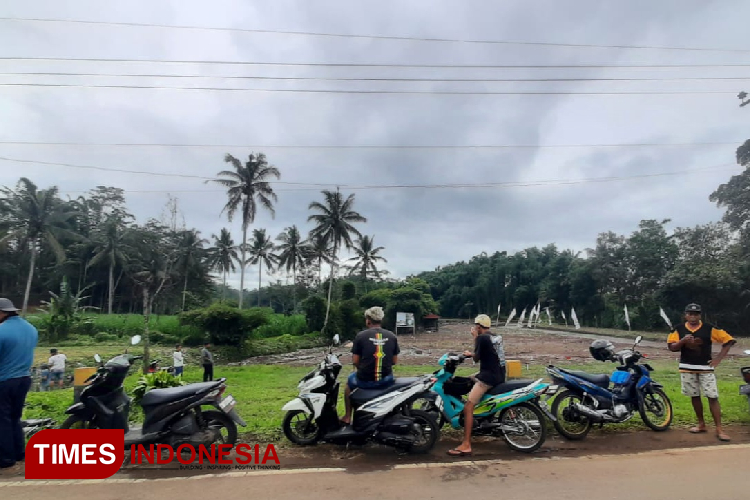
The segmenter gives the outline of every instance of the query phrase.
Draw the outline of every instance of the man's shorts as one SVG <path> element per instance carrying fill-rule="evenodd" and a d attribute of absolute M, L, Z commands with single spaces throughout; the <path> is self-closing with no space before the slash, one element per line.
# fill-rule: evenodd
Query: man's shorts
<path fill-rule="evenodd" d="M 183 374 L 184 367 L 182 366 L 175 366 L 173 372 L 174 376 L 179 376 Z"/>
<path fill-rule="evenodd" d="M 50 382 L 60 381 L 63 380 L 64 371 L 50 371 L 49 378 Z"/>
<path fill-rule="evenodd" d="M 475 405 L 477 405 L 485 393 L 491 389 L 493 387 L 475 378 L 475 382 L 471 390 L 468 395 L 468 401 L 470 401 Z"/>
<path fill-rule="evenodd" d="M 394 378 L 391 374 L 385 377 L 379 381 L 367 382 L 369 381 L 359 381 L 356 376 L 356 372 L 354 372 L 349 375 L 347 382 L 348 386 L 352 391 L 357 388 L 368 389 L 372 389 L 383 388 L 393 384 L 394 382 Z"/>
<path fill-rule="evenodd" d="M 702 392 L 704 397 L 715 399 L 718 398 L 718 391 L 715 373 L 681 373 L 681 382 L 682 394 L 689 397 L 700 397 Z"/>

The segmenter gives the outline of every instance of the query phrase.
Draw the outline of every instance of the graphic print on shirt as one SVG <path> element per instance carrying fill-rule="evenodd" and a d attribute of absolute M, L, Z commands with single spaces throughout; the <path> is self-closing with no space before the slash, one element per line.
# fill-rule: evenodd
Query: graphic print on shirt
<path fill-rule="evenodd" d="M 382 371 L 382 360 L 385 355 L 383 348 L 388 339 L 383 339 L 382 333 L 377 333 L 375 338 L 368 339 L 376 345 L 376 351 L 374 355 L 376 359 L 375 372 L 374 376 L 376 381 L 380 381 L 382 377 L 381 375 Z"/>

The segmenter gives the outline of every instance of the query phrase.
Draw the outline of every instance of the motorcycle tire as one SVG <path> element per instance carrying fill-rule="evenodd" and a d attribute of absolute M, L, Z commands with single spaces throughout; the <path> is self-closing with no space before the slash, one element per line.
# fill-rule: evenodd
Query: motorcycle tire
<path fill-rule="evenodd" d="M 427 412 L 420 410 L 412 410 L 409 416 L 416 421 L 424 434 L 427 428 L 429 428 L 429 436 L 425 439 L 424 443 L 416 444 L 409 446 L 406 451 L 413 454 L 423 454 L 427 453 L 433 449 L 439 438 L 440 431 L 437 423 L 433 415 Z"/>
<path fill-rule="evenodd" d="M 227 437 L 223 444 L 229 444 L 234 446 L 237 443 L 238 435 L 237 427 L 233 420 L 223 412 L 216 410 L 202 411 L 202 418 L 206 424 L 216 426 L 217 422 L 221 428 L 222 427 L 227 428 Z"/>
<path fill-rule="evenodd" d="M 646 404 L 642 398 L 639 402 L 639 411 L 641 418 L 646 425 L 653 430 L 659 432 L 666 431 L 671 424 L 673 417 L 673 410 L 671 402 L 667 395 L 666 395 L 662 389 L 654 387 L 650 390 L 653 394 L 659 396 L 665 405 L 666 417 L 662 423 L 657 423 L 651 420 L 651 417 L 647 415 L 644 405 Z M 644 394 L 643 397 L 647 398 L 650 394 Z"/>
<path fill-rule="evenodd" d="M 558 411 L 563 401 L 569 398 L 576 398 L 580 403 L 581 397 L 577 394 L 569 390 L 565 390 L 558 395 L 553 402 L 550 410 L 552 414 L 557 420 L 552 422 L 558 433 L 569 440 L 581 440 L 585 438 L 591 429 L 593 425 L 592 421 L 585 417 L 581 416 L 581 422 L 583 425 L 583 429 L 576 433 L 564 428 L 561 421 L 564 417 Z"/>
<path fill-rule="evenodd" d="M 286 414 L 282 424 L 282 427 L 284 434 L 292 443 L 303 446 L 312 445 L 317 443 L 321 439 L 323 431 L 321 427 L 313 420 L 313 415 L 305 413 L 303 410 L 289 410 Z M 306 423 L 310 426 L 312 426 L 312 432 L 302 435 L 297 434 L 295 428 L 293 428 L 293 418 L 301 414 L 306 417 Z"/>
<path fill-rule="evenodd" d="M 539 432 L 535 441 L 528 446 L 524 446 L 517 443 L 514 440 L 507 432 L 503 431 L 503 437 L 510 448 L 516 451 L 527 453 L 531 453 L 537 450 L 545 442 L 547 431 L 546 418 L 543 412 L 536 405 L 528 403 L 520 403 L 504 409 L 500 413 L 498 417 L 499 423 L 504 423 L 505 417 L 512 412 L 516 412 L 520 410 L 528 410 L 533 413 L 539 426 Z M 524 420 L 524 425 L 528 422 Z"/>
<path fill-rule="evenodd" d="M 60 425 L 59 429 L 71 429 L 76 428 L 87 429 L 91 429 L 98 428 L 90 421 L 88 421 L 76 415 L 71 415 Z M 77 423 L 81 423 L 84 424 L 80 427 L 73 427 Z"/>

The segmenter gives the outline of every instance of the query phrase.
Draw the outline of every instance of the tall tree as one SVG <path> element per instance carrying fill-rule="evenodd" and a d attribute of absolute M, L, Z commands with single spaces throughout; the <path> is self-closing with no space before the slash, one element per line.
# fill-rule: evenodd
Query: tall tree
<path fill-rule="evenodd" d="M 345 200 L 338 189 L 335 192 L 323 189 L 324 203 L 315 201 L 310 203 L 309 209 L 318 212 L 310 215 L 307 221 L 312 221 L 316 224 L 310 233 L 314 236 L 320 236 L 326 241 L 333 245 L 333 260 L 328 290 L 328 295 L 323 330 L 326 328 L 330 311 L 331 293 L 336 270 L 338 251 L 343 247 L 348 249 L 353 247 L 352 235 L 362 237 L 361 233 L 352 225 L 355 223 L 364 222 L 368 220 L 353 209 L 355 194 L 350 194 Z"/>
<path fill-rule="evenodd" d="M 180 231 L 177 250 L 176 267 L 177 271 L 183 275 L 184 284 L 182 294 L 182 305 L 181 310 L 184 311 L 188 285 L 188 280 L 191 274 L 197 270 L 199 273 L 204 255 L 204 244 L 208 243 L 207 239 L 200 238 L 200 232 L 195 229 Z"/>
<path fill-rule="evenodd" d="M 234 262 L 238 260 L 237 249 L 229 231 L 225 228 L 222 228 L 219 236 L 213 235 L 214 241 L 214 245 L 210 253 L 210 264 L 211 268 L 221 272 L 223 276 L 222 300 L 223 302 L 226 289 L 227 274 L 235 270 Z"/>
<path fill-rule="evenodd" d="M 305 265 L 305 260 L 307 253 L 308 246 L 306 241 L 302 239 L 296 225 L 292 225 L 291 227 L 287 227 L 284 232 L 280 233 L 275 239 L 281 243 L 277 246 L 278 256 L 278 264 L 280 268 L 284 268 L 287 272 L 292 271 L 293 279 L 293 307 L 296 309 L 297 270 Z"/>
<path fill-rule="evenodd" d="M 121 218 L 113 215 L 109 217 L 103 226 L 100 234 L 94 240 L 96 244 L 94 256 L 86 265 L 87 268 L 94 267 L 102 263 L 106 263 L 108 267 L 108 314 L 112 314 L 113 309 L 115 286 L 114 275 L 114 271 L 117 265 L 123 266 L 127 260 L 124 241 L 127 236 L 126 228 L 123 226 Z"/>
<path fill-rule="evenodd" d="M 363 280 L 366 286 L 369 272 L 378 279 L 381 273 L 376 264 L 378 262 L 383 262 L 387 263 L 387 260 L 379 254 L 385 248 L 381 246 L 377 247 L 374 246 L 374 237 L 366 236 L 358 238 L 354 247 L 355 256 L 348 260 L 354 262 L 350 272 L 352 274 L 359 273 Z"/>
<path fill-rule="evenodd" d="M 253 232 L 253 239 L 249 249 L 250 264 L 259 264 L 258 306 L 260 307 L 260 300 L 263 264 L 265 263 L 268 271 L 272 271 L 278 259 L 273 252 L 275 247 L 270 238 L 266 233 L 266 229 L 255 229 Z"/>
<path fill-rule="evenodd" d="M 264 154 L 260 153 L 256 156 L 250 153 L 248 161 L 244 165 L 236 158 L 229 154 L 225 155 L 224 162 L 232 164 L 234 171 L 222 171 L 217 174 L 222 178 L 212 180 L 227 188 L 228 200 L 222 212 L 226 209 L 230 223 L 237 209 L 241 209 L 243 237 L 241 246 L 239 307 L 241 310 L 243 303 L 244 285 L 247 245 L 247 232 L 249 225 L 253 223 L 258 210 L 258 204 L 267 209 L 274 218 L 275 214 L 273 203 L 277 201 L 277 197 L 269 181 L 271 177 L 280 178 L 280 171 L 275 167 L 269 165 Z"/>
<path fill-rule="evenodd" d="M 309 264 L 314 262 L 318 270 L 318 279 L 319 283 L 322 283 L 322 263 L 332 264 L 333 260 L 333 249 L 331 243 L 326 240 L 322 235 L 318 235 L 310 234 L 308 239 L 309 245 L 306 251 L 306 263 Z"/>

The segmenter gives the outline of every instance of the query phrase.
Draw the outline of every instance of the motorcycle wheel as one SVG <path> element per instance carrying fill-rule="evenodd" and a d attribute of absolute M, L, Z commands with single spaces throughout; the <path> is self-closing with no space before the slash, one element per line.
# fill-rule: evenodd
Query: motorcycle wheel
<path fill-rule="evenodd" d="M 433 415 L 421 410 L 412 410 L 409 415 L 420 428 L 420 435 L 421 439 L 416 443 L 408 447 L 407 452 L 415 454 L 423 454 L 432 450 L 437 442 L 439 437 L 439 427 Z"/>
<path fill-rule="evenodd" d="M 282 426 L 284 434 L 292 443 L 303 446 L 316 444 L 322 436 L 322 429 L 314 420 L 314 415 L 305 413 L 303 410 L 291 410 L 286 413 Z M 304 418 L 294 420 L 301 415 Z"/>
<path fill-rule="evenodd" d="M 405 413 L 408 417 L 415 411 L 423 411 L 431 415 L 436 422 L 437 422 L 438 428 L 442 429 L 446 422 L 446 421 L 442 413 L 433 400 L 431 400 L 424 398 L 417 398 L 406 406 Z"/>
<path fill-rule="evenodd" d="M 238 434 L 236 424 L 223 412 L 216 410 L 202 411 L 202 416 L 208 428 L 217 429 L 221 432 L 222 429 L 226 429 L 226 438 L 223 432 L 221 434 L 221 438 L 222 444 L 228 444 L 235 445 L 238 438 Z"/>
<path fill-rule="evenodd" d="M 567 439 L 572 440 L 579 440 L 584 439 L 591 429 L 593 424 L 590 419 L 582 415 L 577 415 L 576 411 L 569 407 L 576 402 L 581 403 L 581 397 L 572 391 L 566 390 L 559 394 L 555 399 L 551 407 L 551 413 L 557 420 L 553 422 L 554 426 L 558 433 Z M 562 403 L 567 399 L 567 403 Z M 562 408 L 562 411 L 558 411 Z"/>
<path fill-rule="evenodd" d="M 502 410 L 498 418 L 500 424 L 507 426 L 519 426 L 523 428 L 524 432 L 519 434 L 513 432 L 503 431 L 503 437 L 510 448 L 516 451 L 527 453 L 535 452 L 545 442 L 547 430 L 545 417 L 543 413 L 537 406 L 527 403 L 520 403 Z M 528 440 L 522 439 L 528 436 Z"/>
<path fill-rule="evenodd" d="M 85 420 L 79 416 L 75 415 L 71 415 L 60 425 L 59 429 L 92 429 L 97 428 L 93 422 Z"/>
<path fill-rule="evenodd" d="M 639 412 L 642 419 L 647 426 L 653 430 L 659 432 L 667 430 L 671 424 L 673 417 L 671 401 L 661 388 L 652 388 L 650 393 L 643 394 L 643 397 L 639 404 Z M 652 420 L 652 417 L 646 412 L 652 411 L 659 420 Z"/>

